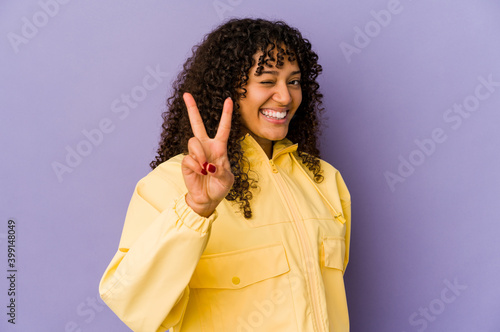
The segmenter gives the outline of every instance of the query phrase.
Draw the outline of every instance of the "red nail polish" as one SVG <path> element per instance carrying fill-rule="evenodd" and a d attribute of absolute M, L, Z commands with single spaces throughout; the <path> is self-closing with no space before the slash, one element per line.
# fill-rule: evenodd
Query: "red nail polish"
<path fill-rule="evenodd" d="M 207 175 L 208 174 L 206 170 L 204 169 L 202 169 L 201 172 L 203 175 Z"/>
<path fill-rule="evenodd" d="M 215 173 L 216 171 L 216 166 L 212 164 L 209 164 L 208 167 L 208 171 L 211 173 Z"/>
<path fill-rule="evenodd" d="M 205 162 L 202 167 L 203 167 L 204 170 L 208 169 L 207 168 L 208 162 Z"/>

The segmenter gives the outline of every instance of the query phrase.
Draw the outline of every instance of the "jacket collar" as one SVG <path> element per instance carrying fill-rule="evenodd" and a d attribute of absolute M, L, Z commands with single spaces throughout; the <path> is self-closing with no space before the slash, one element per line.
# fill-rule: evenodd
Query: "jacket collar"
<path fill-rule="evenodd" d="M 331 210 L 335 219 L 337 219 L 340 223 L 344 224 L 346 221 L 342 213 L 338 213 L 334 207 L 324 195 L 317 185 L 306 171 L 302 164 L 299 162 L 293 154 L 298 148 L 298 144 L 294 144 L 289 140 L 285 138 L 285 139 L 275 142 L 273 146 L 273 154 L 272 159 L 275 163 L 277 158 L 288 153 L 291 160 L 284 163 L 294 163 L 298 165 L 297 169 L 301 171 L 321 196 L 326 204 Z M 260 146 L 250 134 L 246 134 L 241 143 L 242 149 L 245 155 L 252 165 L 253 164 L 265 162 L 269 162 L 267 156 Z M 282 163 L 285 160 L 281 159 Z"/>
<path fill-rule="evenodd" d="M 256 141 L 251 135 L 247 133 L 244 137 L 241 143 L 242 150 L 243 150 L 246 157 L 251 161 L 256 159 L 262 161 L 268 161 L 267 156 L 260 146 Z M 298 147 L 298 144 L 295 144 L 286 138 L 283 139 L 275 142 L 274 141 L 273 148 L 272 160 L 276 160 L 280 156 L 287 153 L 292 153 L 296 151 Z"/>

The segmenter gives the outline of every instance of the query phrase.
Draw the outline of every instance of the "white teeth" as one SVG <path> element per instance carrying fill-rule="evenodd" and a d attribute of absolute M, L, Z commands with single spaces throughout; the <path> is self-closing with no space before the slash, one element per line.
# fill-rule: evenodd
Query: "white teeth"
<path fill-rule="evenodd" d="M 270 118 L 279 119 L 283 119 L 286 117 L 287 113 L 286 111 L 282 112 L 279 112 L 265 109 L 261 111 L 261 113 Z"/>

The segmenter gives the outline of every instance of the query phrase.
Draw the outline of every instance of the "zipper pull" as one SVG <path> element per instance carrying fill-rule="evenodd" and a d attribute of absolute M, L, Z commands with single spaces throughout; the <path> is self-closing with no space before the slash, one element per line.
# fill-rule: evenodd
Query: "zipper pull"
<path fill-rule="evenodd" d="M 273 159 L 269 160 L 270 165 L 272 169 L 273 174 L 274 173 L 278 173 L 278 170 L 275 165 L 273 160 L 271 160 Z"/>
<path fill-rule="evenodd" d="M 346 222 L 346 219 L 341 215 L 343 214 L 339 214 L 333 217 L 343 224 L 347 223 Z"/>

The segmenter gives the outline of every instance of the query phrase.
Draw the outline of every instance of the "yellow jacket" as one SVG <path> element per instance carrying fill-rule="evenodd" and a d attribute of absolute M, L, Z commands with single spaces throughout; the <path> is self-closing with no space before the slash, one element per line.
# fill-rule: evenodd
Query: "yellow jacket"
<path fill-rule="evenodd" d="M 275 143 L 271 161 L 252 137 L 247 134 L 242 146 L 258 179 L 259 188 L 251 201 L 253 216 L 250 220 L 244 218 L 235 204 L 224 200 L 208 219 L 194 213 L 185 202 L 186 190 L 181 172 L 182 154 L 163 163 L 138 182 L 129 206 L 118 250 L 105 272 L 99 286 L 101 297 L 123 322 L 135 331 L 164 331 L 170 327 L 172 332 L 233 331 L 295 331 L 340 332 L 349 331 L 348 314 L 343 278 L 349 255 L 350 225 L 350 195 L 339 172 L 326 162 L 321 161 L 325 181 L 316 184 L 296 153 L 297 147 L 286 139 Z"/>

